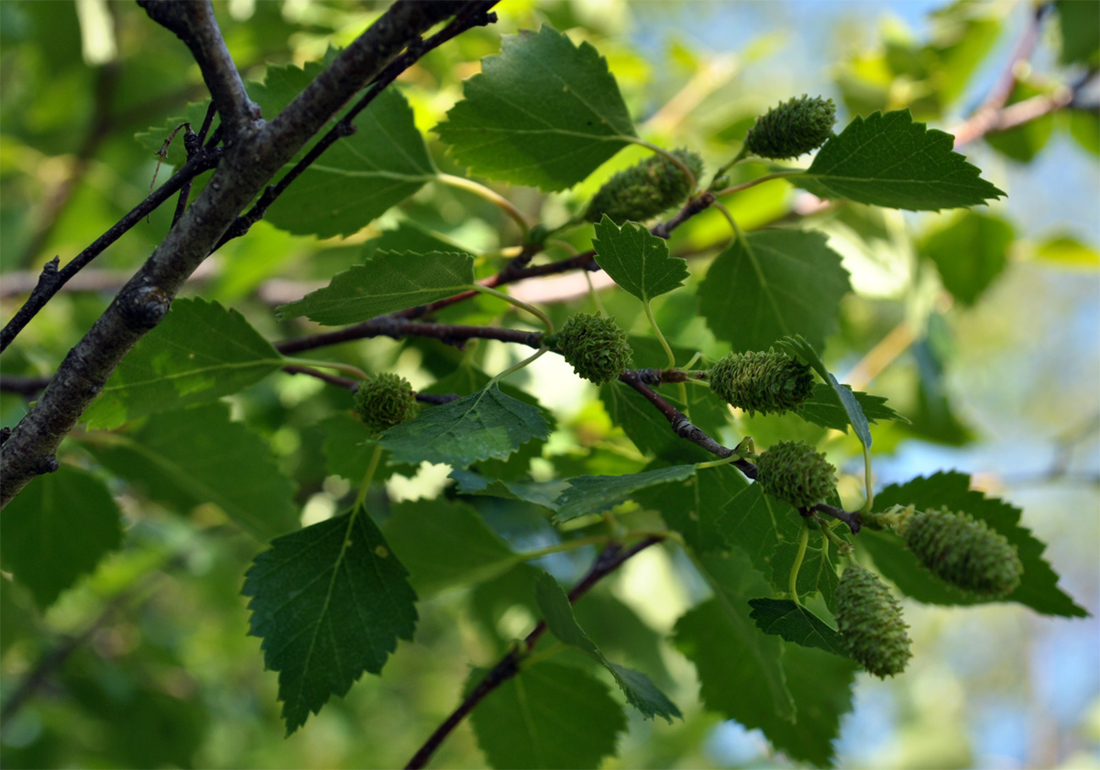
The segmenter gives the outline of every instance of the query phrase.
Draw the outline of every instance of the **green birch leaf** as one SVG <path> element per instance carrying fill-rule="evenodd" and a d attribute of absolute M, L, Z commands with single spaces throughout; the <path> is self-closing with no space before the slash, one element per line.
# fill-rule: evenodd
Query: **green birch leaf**
<path fill-rule="evenodd" d="M 700 696 L 707 709 L 736 720 L 749 729 L 760 728 L 767 734 L 771 727 L 782 722 L 795 722 L 796 708 L 789 691 L 782 663 L 782 642 L 777 638 L 761 634 L 750 617 L 749 597 L 769 591 L 767 584 L 743 555 L 732 555 L 725 558 L 714 556 L 701 557 L 696 564 L 715 592 L 714 597 L 690 610 L 676 622 L 674 633 L 676 647 L 695 664 L 700 682 Z"/>
<path fill-rule="evenodd" d="M 292 504 L 294 486 L 278 469 L 271 457 L 270 446 L 240 423 L 230 422 L 227 405 L 218 403 L 151 416 L 137 434 L 90 435 L 85 445 L 106 467 L 151 499 L 185 512 L 199 505 L 211 503 L 222 509 L 235 523 L 264 541 L 298 527 L 298 512 Z"/>
<path fill-rule="evenodd" d="M 1054 5 L 1057 10 L 1062 41 L 1062 45 L 1059 60 L 1062 64 L 1082 63 L 1094 67 L 1100 62 L 1100 7 L 1097 3 L 1078 0 L 1055 0 Z"/>
<path fill-rule="evenodd" d="M 835 610 L 835 593 L 839 583 L 836 560 L 831 547 L 825 547 L 825 537 L 819 532 L 811 531 L 808 545 L 798 574 L 797 589 L 799 596 L 804 598 L 814 593 L 819 593 L 830 611 Z M 799 542 L 782 541 L 778 544 L 771 558 L 769 575 L 773 585 L 778 589 L 788 593 L 790 574 L 794 566 L 799 548 Z"/>
<path fill-rule="evenodd" d="M 932 233 L 919 244 L 918 253 L 935 264 L 946 289 L 965 306 L 973 306 L 1004 268 L 1008 258 L 1008 251 L 1015 239 L 1015 234 L 1011 225 L 999 217 L 967 211 L 955 217 L 945 226 Z"/>
<path fill-rule="evenodd" d="M 28 587 L 38 607 L 44 610 L 52 604 L 62 592 L 74 585 L 81 576 L 92 572 L 103 556 L 121 546 L 122 528 L 119 508 L 105 485 L 92 475 L 63 464 L 56 472 L 39 477 L 8 504 L 0 518 L 0 563 L 19 583 Z"/>
<path fill-rule="evenodd" d="M 749 483 L 743 474 L 731 466 L 720 466 L 702 471 L 684 481 L 670 482 L 638 491 L 634 496 L 641 505 L 659 512 L 669 527 L 681 533 L 687 545 L 698 554 L 723 551 L 732 546 L 719 524 L 718 514 L 730 499 L 748 487 Z"/>
<path fill-rule="evenodd" d="M 713 456 L 694 443 L 678 436 L 671 430 L 668 420 L 646 399 L 630 386 L 618 380 L 614 380 L 601 386 L 599 391 L 601 399 L 614 424 L 620 426 L 639 450 L 674 463 L 686 460 L 699 461 L 712 460 Z M 712 397 L 707 389 L 693 387 L 688 389 L 688 400 L 692 402 L 691 413 L 705 431 L 709 426 L 698 417 L 710 410 L 716 410 L 724 422 L 728 421 L 728 412 L 725 406 Z M 683 412 L 683 406 L 670 389 L 660 395 Z"/>
<path fill-rule="evenodd" d="M 843 404 L 839 400 L 831 384 L 817 383 L 809 399 L 799 406 L 796 413 L 804 420 L 823 427 L 838 430 L 846 433 L 851 423 L 851 419 Z M 839 385 L 844 389 L 850 391 L 853 398 L 859 405 L 862 413 L 869 424 L 875 424 L 880 420 L 909 421 L 886 404 L 886 398 L 858 391 L 852 391 L 848 385 Z"/>
<path fill-rule="evenodd" d="M 409 571 L 411 584 L 422 597 L 427 597 L 448 589 L 492 579 L 522 560 L 497 533 L 490 529 L 475 510 L 466 504 L 437 499 L 397 503 L 382 528 L 394 552 Z"/>
<path fill-rule="evenodd" d="M 935 210 L 983 205 L 987 200 L 1003 197 L 1005 193 L 980 177 L 980 170 L 953 151 L 953 137 L 945 132 L 927 128 L 926 124 L 915 122 L 907 109 L 885 113 L 877 112 L 865 118 L 858 116 L 839 134 L 826 142 L 807 171 L 790 180 L 812 193 L 826 199 L 848 199 L 875 206 L 913 210 Z"/>
<path fill-rule="evenodd" d="M 338 325 L 354 323 L 448 297 L 470 288 L 474 281 L 473 257 L 465 253 L 433 252 L 423 254 L 378 251 L 364 263 L 335 275 L 329 285 L 307 294 L 303 299 L 278 307 L 279 317 L 283 319 L 305 316 L 318 323 L 326 325 Z"/>
<path fill-rule="evenodd" d="M 303 172 L 267 210 L 264 219 L 279 228 L 295 234 L 315 235 L 321 238 L 350 235 L 360 230 L 390 208 L 417 192 L 425 183 L 436 178 L 437 173 L 407 102 L 399 90 L 391 86 L 379 94 L 355 120 L 356 132 L 337 141 Z M 301 69 L 293 65 L 267 67 L 264 84 L 250 83 L 249 94 L 262 108 L 265 118 L 272 119 L 323 71 L 326 62 L 311 62 Z"/>
<path fill-rule="evenodd" d="M 827 369 L 821 359 L 811 345 L 800 334 L 791 338 L 780 341 L 780 345 L 793 355 L 800 357 L 816 371 L 830 387 L 837 401 L 843 409 L 858 438 L 869 449 L 872 443 L 868 419 L 863 412 L 860 402 L 856 398 L 850 388 L 841 385 Z"/>
<path fill-rule="evenodd" d="M 635 137 L 634 126 L 606 62 L 588 42 L 575 46 L 566 36 L 545 25 L 537 32 L 525 30 L 503 39 L 501 54 L 482 59 L 482 72 L 464 82 L 464 99 L 456 104 L 436 130 L 454 158 L 476 174 L 513 184 L 536 186 L 548 192 L 566 189 L 580 182 Z"/>
<path fill-rule="evenodd" d="M 479 746 L 492 766 L 499 769 L 516 768 L 555 770 L 562 768 L 597 768 L 604 757 L 615 756 L 618 735 L 626 730 L 626 718 L 621 707 L 611 697 L 605 685 L 580 669 L 543 661 L 537 665 L 522 668 L 487 696 L 470 715 L 472 726 Z M 489 672 L 475 668 L 468 681 L 467 692 Z"/>
<path fill-rule="evenodd" d="M 279 693 L 288 735 L 304 724 L 311 712 L 318 713 L 331 695 L 344 696 L 364 671 L 378 675 L 399 638 L 411 641 L 417 620 L 416 595 L 406 580 L 407 571 L 390 551 L 387 542 L 366 511 L 359 509 L 273 540 L 269 549 L 257 555 L 246 575 L 242 595 L 250 597 L 250 634 L 261 638 L 266 668 L 279 672 Z"/>
<path fill-rule="evenodd" d="M 981 492 L 970 489 L 969 475 L 952 471 L 915 479 L 903 485 L 891 485 L 875 497 L 875 509 L 882 511 L 894 505 L 914 505 L 919 510 L 947 508 L 955 512 L 965 512 L 985 522 L 1015 545 L 1024 568 L 1020 586 L 1004 601 L 1014 601 L 1029 607 L 1042 614 L 1069 617 L 1085 617 L 1088 613 L 1057 586 L 1058 576 L 1042 556 L 1046 546 L 1032 535 L 1030 530 L 1019 525 L 1021 510 L 1002 500 L 985 497 Z M 906 547 L 902 539 L 891 532 L 865 529 L 859 535 L 860 543 L 872 557 L 878 570 L 905 594 L 925 603 L 952 605 L 978 604 L 986 601 L 965 594 L 928 571 Z"/>
<path fill-rule="evenodd" d="M 753 609 L 750 616 L 764 633 L 780 636 L 787 641 L 805 647 L 814 647 L 845 658 L 849 657 L 847 646 L 839 631 L 832 628 L 806 608 L 790 600 L 780 600 L 769 598 L 750 599 L 749 604 Z"/>
<path fill-rule="evenodd" d="M 111 376 L 100 395 L 83 416 L 92 428 L 111 429 L 138 417 L 214 400 L 237 392 L 279 369 L 284 363 L 282 356 L 236 311 L 199 298 L 175 300 L 163 321 L 141 339 Z"/>
<path fill-rule="evenodd" d="M 753 566 L 764 575 L 771 574 L 771 562 L 774 552 L 781 543 L 797 544 L 800 538 L 802 525 L 801 518 L 794 508 L 764 494 L 758 484 L 751 484 L 729 499 L 716 515 L 717 525 L 731 545 L 751 558 Z M 780 590 L 786 590 L 786 585 L 776 586 Z"/>
<path fill-rule="evenodd" d="M 631 294 L 644 302 L 680 287 L 689 274 L 686 261 L 681 258 L 670 256 L 667 241 L 651 234 L 645 227 L 635 222 L 627 222 L 620 228 L 605 214 L 601 222 L 595 225 L 596 238 L 592 242 L 599 266 L 613 278 L 617 284 Z"/>
<path fill-rule="evenodd" d="M 840 301 L 850 288 L 847 271 L 841 266 L 841 257 L 827 246 L 825 235 L 816 232 L 795 230 L 770 230 L 747 234 L 733 243 L 715 259 L 699 289 L 700 311 L 715 336 L 730 343 L 732 351 L 765 350 L 781 337 L 802 334 L 814 347 L 822 348 L 826 337 L 836 330 Z"/>
<path fill-rule="evenodd" d="M 480 460 L 507 458 L 523 444 L 534 439 L 547 439 L 550 428 L 540 409 L 504 394 L 495 383 L 482 390 L 449 403 L 423 410 L 417 418 L 393 427 L 384 433 L 381 442 L 395 460 L 416 463 L 423 461 L 465 467 Z"/>
<path fill-rule="evenodd" d="M 842 717 L 852 710 L 853 687 L 859 667 L 851 660 L 810 648 L 785 643 L 782 660 L 788 688 L 797 706 L 797 719 L 794 723 L 775 720 L 765 729 L 765 734 L 774 747 L 794 760 L 811 763 L 818 767 L 832 767 L 835 761 L 834 742 L 839 735 Z"/>
<path fill-rule="evenodd" d="M 639 473 L 614 476 L 586 476 L 569 479 L 570 486 L 556 500 L 557 509 L 554 520 L 560 523 L 591 513 L 598 513 L 629 498 L 637 491 L 649 487 L 674 481 L 682 481 L 695 475 L 695 465 L 678 465 Z"/>
<path fill-rule="evenodd" d="M 522 481 L 509 481 L 489 478 L 465 469 L 455 468 L 449 476 L 456 481 L 456 491 L 461 494 L 485 496 L 528 502 L 552 510 L 556 510 L 558 497 L 568 488 L 569 484 L 566 480 L 544 482 Z"/>
<path fill-rule="evenodd" d="M 610 662 L 586 634 L 577 621 L 568 598 L 555 579 L 547 573 L 542 573 L 536 584 L 536 599 L 548 628 L 561 642 L 577 647 L 608 669 L 630 703 L 647 718 L 662 717 L 671 724 L 674 717 L 682 719 L 682 715 L 677 706 L 642 673 Z"/>
<path fill-rule="evenodd" d="M 349 413 L 337 413 L 318 423 L 317 427 L 325 436 L 322 450 L 325 456 L 327 472 L 357 484 L 361 482 L 367 471 L 378 442 L 371 437 L 368 430 L 361 420 Z M 397 472 L 410 478 L 418 471 L 418 465 L 380 464 L 375 470 L 373 481 L 385 480 Z"/>

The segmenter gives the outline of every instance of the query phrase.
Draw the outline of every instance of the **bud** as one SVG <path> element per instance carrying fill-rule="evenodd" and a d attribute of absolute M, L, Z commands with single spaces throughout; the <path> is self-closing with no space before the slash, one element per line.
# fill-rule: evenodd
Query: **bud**
<path fill-rule="evenodd" d="M 817 453 L 807 443 L 784 441 L 775 444 L 761 454 L 756 463 L 758 482 L 766 494 L 788 503 L 798 509 L 804 509 L 824 500 L 835 488 L 835 469 L 825 458 L 824 454 Z"/>
<path fill-rule="evenodd" d="M 601 384 L 614 380 L 627 369 L 632 357 L 632 352 L 626 336 L 613 319 L 585 313 L 578 313 L 567 320 L 556 336 L 550 341 L 544 339 L 544 344 L 555 344 L 578 375 L 597 384 Z"/>
<path fill-rule="evenodd" d="M 691 192 L 690 182 L 678 166 L 662 155 L 654 155 L 646 160 L 611 177 L 596 194 L 590 202 L 583 218 L 591 223 L 600 222 L 604 213 L 620 227 L 625 221 L 644 221 L 685 200 Z M 697 179 L 702 175 L 703 163 L 699 155 L 685 149 L 679 149 L 671 152 L 688 167 Z"/>
<path fill-rule="evenodd" d="M 813 391 L 813 377 L 809 366 L 783 352 L 770 351 L 764 352 L 729 353 L 713 365 L 709 377 L 711 390 L 733 406 L 746 410 L 752 416 L 758 411 L 764 414 L 781 414 L 796 407 L 809 398 Z"/>
<path fill-rule="evenodd" d="M 854 565 L 848 567 L 841 578 L 835 595 L 836 617 L 839 630 L 846 642 L 851 656 L 871 674 L 881 678 L 902 673 L 911 655 L 909 639 L 899 603 L 885 584 L 869 570 Z"/>
<path fill-rule="evenodd" d="M 928 569 L 940 578 L 977 597 L 995 599 L 1012 593 L 1019 585 L 1023 569 L 1016 547 L 984 521 L 963 513 L 956 514 L 945 508 L 939 511 L 917 511 L 905 521 L 903 534 L 909 548 Z"/>
<path fill-rule="evenodd" d="M 418 411 L 414 392 L 409 382 L 399 375 L 392 373 L 380 373 L 359 385 L 354 395 L 354 410 L 366 425 L 372 434 L 380 433 L 398 424 L 414 418 Z"/>
<path fill-rule="evenodd" d="M 833 135 L 832 128 L 835 122 L 835 107 L 831 99 L 802 96 L 783 103 L 757 118 L 745 141 L 745 146 L 750 153 L 763 158 L 778 159 L 794 158 L 817 148 Z"/>

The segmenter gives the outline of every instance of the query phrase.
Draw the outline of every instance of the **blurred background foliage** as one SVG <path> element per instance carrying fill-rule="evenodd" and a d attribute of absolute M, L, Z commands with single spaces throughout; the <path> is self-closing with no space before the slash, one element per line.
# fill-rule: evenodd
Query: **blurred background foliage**
<path fill-rule="evenodd" d="M 884 396 L 913 423 L 878 425 L 875 434 L 879 485 L 951 468 L 978 473 L 983 488 L 1021 506 L 1071 595 L 1095 617 L 1072 621 L 1043 618 L 1012 604 L 953 609 L 906 605 L 916 655 L 904 677 L 884 683 L 861 677 L 837 747 L 844 767 L 1100 767 L 1100 259 L 1097 86 L 1093 79 L 1068 108 L 960 148 L 1009 198 L 980 211 L 914 215 L 850 205 L 826 212 L 782 181 L 757 186 L 729 201 L 745 229 L 796 219 L 828 234 L 855 286 L 826 354 L 841 380 Z M 217 509 L 167 510 L 114 481 L 127 524 L 122 548 L 43 613 L 11 579 L 0 579 L 0 690 L 5 711 L 0 756 L 5 767 L 387 767 L 401 765 L 454 706 L 470 666 L 488 664 L 535 621 L 528 566 L 479 586 L 422 601 L 416 643 L 402 645 L 381 679 L 369 676 L 285 741 L 273 673 L 264 672 L 258 639 L 249 636 L 240 582 L 259 544 L 230 527 Z M 441 170 L 458 173 L 430 132 L 504 34 L 548 23 L 604 53 L 645 139 L 699 150 L 714 166 L 734 155 L 755 115 L 791 94 L 833 96 L 844 122 L 875 110 L 910 107 L 916 118 L 951 131 L 982 105 L 1034 16 L 1032 2 L 660 2 L 508 0 L 495 26 L 472 30 L 426 57 L 399 80 Z M 202 112 L 202 79 L 183 45 L 131 3 L 3 0 L 0 11 L 0 285 L 5 321 L 21 303 L 47 258 L 70 259 L 149 193 L 163 128 Z M 582 624 L 628 664 L 643 667 L 689 713 L 673 726 L 633 718 L 613 767 L 785 767 L 759 735 L 698 712 L 692 666 L 662 640 L 677 616 L 699 598 L 667 576 L 686 570 L 673 551 L 649 549 L 577 607 Z M 262 222 L 207 261 L 185 292 L 226 302 L 274 340 L 300 328 L 275 322 L 272 310 L 361 258 L 362 244 L 397 226 L 427 230 L 484 254 L 515 243 L 516 231 L 497 209 L 462 191 L 430 185 L 361 233 L 330 241 L 289 235 Z M 338 511 L 351 484 L 326 470 L 323 419 L 347 413 L 351 396 L 313 379 L 278 374 L 231 400 L 235 415 L 268 441 L 283 470 L 296 481 L 304 524 Z M 227 42 L 246 80 L 261 81 L 267 63 L 302 65 L 355 38 L 385 7 L 378 3 L 230 0 L 215 5 Z M 47 377 L 164 234 L 173 208 L 167 205 L 109 249 L 28 327 L 2 361 L 4 378 Z M 557 414 L 558 430 L 545 452 L 570 473 L 615 473 L 638 468 L 639 457 L 584 384 L 547 356 L 516 380 Z M 1017 65 L 1010 103 L 1088 82 L 1099 65 L 1097 2 L 1059 2 L 1045 16 L 1030 60 Z M 452 374 L 458 355 L 435 343 L 370 340 L 324 351 L 327 358 L 401 371 L 419 388 Z M 544 198 L 529 188 L 504 191 L 522 208 L 554 222 L 579 209 L 610 174 L 643 156 L 629 148 L 568 194 Z M 480 508 L 487 521 L 518 548 L 544 546 L 556 536 L 540 515 L 517 504 L 487 499 Z M 659 322 L 674 343 L 715 357 L 722 352 L 683 291 L 659 306 Z M 711 210 L 677 231 L 673 252 L 693 258 L 693 273 L 725 243 L 727 225 Z M 477 767 L 485 763 L 467 724 L 444 743 L 435 767 Z M 394 500 L 436 495 L 446 471 L 431 468 L 386 482 Z M 578 275 L 516 287 L 519 295 L 552 303 L 581 296 L 586 287 Z M 791 434 L 790 422 L 741 419 L 728 436 L 753 434 L 759 447 Z M 854 440 L 805 426 L 851 472 L 861 468 Z M 646 321 L 629 297 L 607 293 L 610 314 L 642 333 Z M 580 573 L 591 553 L 550 556 L 540 564 L 565 581 Z M 0 393 L 0 419 L 12 426 L 26 410 L 26 396 Z M 480 352 L 486 369 L 500 369 L 511 352 L 491 343 Z M 62 459 L 94 470 L 76 442 L 68 442 Z M 840 489 L 858 496 L 859 480 L 851 474 Z"/>

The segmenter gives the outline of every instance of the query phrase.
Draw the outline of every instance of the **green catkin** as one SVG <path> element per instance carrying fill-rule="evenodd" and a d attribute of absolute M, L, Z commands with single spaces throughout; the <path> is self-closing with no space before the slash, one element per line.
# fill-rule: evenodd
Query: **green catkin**
<path fill-rule="evenodd" d="M 585 313 L 578 313 L 568 319 L 551 341 L 561 352 L 566 361 L 572 366 L 576 374 L 597 384 L 603 384 L 618 378 L 629 366 L 632 356 L 632 351 L 625 333 L 612 319 Z"/>
<path fill-rule="evenodd" d="M 835 122 L 835 106 L 831 99 L 803 96 L 780 104 L 757 119 L 745 141 L 745 146 L 750 153 L 759 157 L 779 160 L 797 157 L 817 148 L 833 135 L 832 128 Z"/>
<path fill-rule="evenodd" d="M 836 618 L 839 630 L 845 641 L 852 657 L 870 673 L 880 678 L 902 674 L 911 655 L 909 639 L 899 603 L 885 584 L 869 570 L 854 565 L 848 567 L 840 580 L 835 596 Z"/>
<path fill-rule="evenodd" d="M 824 454 L 817 453 L 807 443 L 783 441 L 773 445 L 759 456 L 756 463 L 758 482 L 766 494 L 781 500 L 799 509 L 804 509 L 824 500 L 835 488 L 835 468 L 825 458 Z"/>
<path fill-rule="evenodd" d="M 813 391 L 813 376 L 809 366 L 782 352 L 770 351 L 763 352 L 730 353 L 715 363 L 710 372 L 709 378 L 711 390 L 733 406 L 746 410 L 752 416 L 757 412 L 764 414 L 781 414 L 796 408 L 810 397 Z"/>
<path fill-rule="evenodd" d="M 418 411 L 414 392 L 409 382 L 399 375 L 392 373 L 380 373 L 359 385 L 353 397 L 354 410 L 372 433 L 380 433 L 398 424 L 414 418 Z"/>
<path fill-rule="evenodd" d="M 691 183 L 678 166 L 663 155 L 654 155 L 646 160 L 613 176 L 603 185 L 590 202 L 584 216 L 586 222 L 599 222 L 605 214 L 620 227 L 626 221 L 645 221 L 684 201 L 691 192 Z M 685 149 L 677 149 L 671 153 L 685 164 L 698 180 L 703 170 L 703 162 L 699 155 Z"/>
<path fill-rule="evenodd" d="M 903 535 L 909 548 L 928 569 L 939 578 L 977 597 L 988 599 L 1000 598 L 1012 593 L 1019 585 L 1023 569 L 1016 547 L 986 523 L 965 513 L 955 513 L 945 508 L 938 511 L 917 511 L 903 521 Z"/>

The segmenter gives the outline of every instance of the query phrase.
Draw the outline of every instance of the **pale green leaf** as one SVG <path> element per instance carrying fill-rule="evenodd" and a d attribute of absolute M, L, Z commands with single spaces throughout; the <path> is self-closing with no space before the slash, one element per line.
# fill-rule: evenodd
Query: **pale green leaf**
<path fill-rule="evenodd" d="M 662 717 L 671 724 L 674 717 L 683 719 L 677 706 L 642 673 L 610 662 L 580 626 L 575 617 L 568 598 L 555 579 L 547 573 L 542 573 L 536 584 L 536 599 L 548 628 L 560 641 L 578 648 L 596 660 L 610 672 L 629 702 L 647 718 Z"/>
<path fill-rule="evenodd" d="M 392 86 L 378 95 L 354 120 L 355 133 L 339 139 L 290 184 L 268 209 L 264 219 L 279 228 L 297 234 L 312 234 L 324 238 L 355 233 L 393 206 L 408 198 L 437 175 L 421 134 L 416 128 L 413 114 L 401 92 Z M 268 65 L 264 84 L 250 83 L 249 93 L 261 107 L 266 118 L 272 119 L 318 76 L 325 66 L 325 62 L 311 62 L 301 69 L 292 65 Z"/>
<path fill-rule="evenodd" d="M 603 758 L 615 754 L 618 734 L 626 730 L 626 719 L 622 709 L 610 696 L 605 685 L 579 669 L 543 661 L 537 665 L 522 668 L 487 696 L 470 715 L 478 744 L 492 766 L 499 769 L 526 768 L 534 770 L 558 770 L 562 768 L 597 768 Z M 487 671 L 474 669 L 471 673 L 468 690 L 486 675 Z"/>
<path fill-rule="evenodd" d="M 644 302 L 680 287 L 689 274 L 686 261 L 680 258 L 670 256 L 667 241 L 651 234 L 645 227 L 635 222 L 627 222 L 620 228 L 605 214 L 602 221 L 595 225 L 596 238 L 592 242 L 599 266 L 612 277 L 620 287 Z"/>
<path fill-rule="evenodd" d="M 824 347 L 825 338 L 836 330 L 841 298 L 849 291 L 848 273 L 841 265 L 840 256 L 827 247 L 825 236 L 816 232 L 793 230 L 771 230 L 751 233 L 739 238 L 715 259 L 699 289 L 700 311 L 715 336 L 730 343 L 732 351 L 765 350 L 781 337 L 801 334 L 816 348 Z"/>
<path fill-rule="evenodd" d="M 383 434 L 381 443 L 396 461 L 444 463 L 463 468 L 479 460 L 505 459 L 528 441 L 548 438 L 550 431 L 549 425 L 539 409 L 502 393 L 497 384 L 490 384 L 487 388 L 452 402 L 423 410 L 416 419 L 394 426 Z"/>
<path fill-rule="evenodd" d="M 849 657 L 847 645 L 838 631 L 832 628 L 806 608 L 790 600 L 781 600 L 769 598 L 759 598 L 748 601 L 753 609 L 750 616 L 761 630 L 768 634 L 778 635 L 787 641 L 806 647 L 814 647 L 842 657 Z"/>
<path fill-rule="evenodd" d="M 390 551 L 387 542 L 365 510 L 359 509 L 273 540 L 271 548 L 257 555 L 246 576 L 242 594 L 251 597 L 250 634 L 261 638 L 266 668 L 279 672 L 279 694 L 288 736 L 322 708 L 331 695 L 344 696 L 364 671 L 378 675 L 399 638 L 411 641 L 417 619 L 416 596 L 406 579 L 406 570 Z"/>
<path fill-rule="evenodd" d="M 1015 238 L 1014 228 L 1005 220 L 991 215 L 968 211 L 955 216 L 947 224 L 928 235 L 919 245 L 918 250 L 921 256 L 931 260 L 936 266 L 946 289 L 964 306 L 973 306 L 999 274 L 1003 271 L 1008 259 L 1008 252 Z"/>
<path fill-rule="evenodd" d="M 281 319 L 305 316 L 320 324 L 337 325 L 354 323 L 448 297 L 470 288 L 474 282 L 473 259 L 468 253 L 431 252 L 423 254 L 378 251 L 362 265 L 358 265 L 335 275 L 328 286 L 309 293 L 303 299 L 278 307 Z"/>
<path fill-rule="evenodd" d="M 0 563 L 18 582 L 29 588 L 37 605 L 44 609 L 53 603 L 60 593 L 74 585 L 81 576 L 92 572 L 105 554 L 119 547 L 123 538 L 119 507 L 102 481 L 86 472 L 64 465 L 56 472 L 38 477 L 8 504 L 0 518 Z"/>
<path fill-rule="evenodd" d="M 586 476 L 569 479 L 570 486 L 556 499 L 557 509 L 554 519 L 560 523 L 591 513 L 598 513 L 629 498 L 637 491 L 653 486 L 687 479 L 695 474 L 695 465 L 677 465 L 634 474 L 627 474 L 616 476 Z"/>
<path fill-rule="evenodd" d="M 111 376 L 100 395 L 83 416 L 90 427 L 110 429 L 141 416 L 213 400 L 237 392 L 279 369 L 284 363 L 283 357 L 236 311 L 199 298 L 176 300 L 164 320 L 140 340 Z"/>
<path fill-rule="evenodd" d="M 876 112 L 866 118 L 858 116 L 839 134 L 825 143 L 806 172 L 791 180 L 819 197 L 830 199 L 848 199 L 876 206 L 914 210 L 934 210 L 980 205 L 991 199 L 1002 197 L 1005 193 L 980 177 L 980 170 L 953 151 L 952 135 L 913 121 L 908 109 L 885 113 Z"/>
<path fill-rule="evenodd" d="M 151 416 L 138 433 L 89 437 L 86 446 L 102 463 L 141 493 L 159 502 L 185 512 L 199 505 L 211 503 L 219 507 L 236 523 L 263 541 L 298 527 L 298 513 L 292 504 L 293 484 L 279 472 L 271 456 L 270 446 L 240 423 L 230 422 L 227 405 L 217 403 Z"/>
<path fill-rule="evenodd" d="M 513 184 L 536 186 L 546 191 L 562 190 L 579 183 L 626 144 L 635 134 L 631 119 L 606 62 L 588 42 L 575 46 L 568 37 L 545 25 L 537 32 L 525 30 L 503 39 L 501 55 L 482 59 L 482 72 L 464 83 L 464 99 L 456 104 L 436 130 L 454 158 L 479 175 Z"/>

